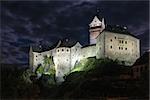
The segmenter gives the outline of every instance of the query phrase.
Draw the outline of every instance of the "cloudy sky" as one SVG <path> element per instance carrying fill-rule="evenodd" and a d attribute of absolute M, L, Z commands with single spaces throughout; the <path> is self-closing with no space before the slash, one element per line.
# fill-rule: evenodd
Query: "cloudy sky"
<path fill-rule="evenodd" d="M 145 1 L 110 1 L 90 0 L 86 0 L 54 1 L 49 1 L 45 0 L 43 1 L 13 1 L 1 2 L 1 7 L 0 11 L 1 19 L 0 37 L 1 45 L 0 44 L 1 52 L 1 59 L 2 57 L 1 63 L 28 63 L 28 57 L 29 45 L 35 44 L 39 42 L 39 41 L 43 41 L 48 44 L 51 45 L 61 39 L 68 37 L 72 39 L 80 41 L 82 45 L 88 44 L 88 25 L 96 14 L 97 14 L 96 9 L 100 9 L 98 15 L 105 18 L 106 24 L 113 25 L 120 25 L 127 26 L 129 31 L 133 34 L 140 38 L 141 42 L 141 51 L 143 52 L 149 49 L 149 3 Z"/>

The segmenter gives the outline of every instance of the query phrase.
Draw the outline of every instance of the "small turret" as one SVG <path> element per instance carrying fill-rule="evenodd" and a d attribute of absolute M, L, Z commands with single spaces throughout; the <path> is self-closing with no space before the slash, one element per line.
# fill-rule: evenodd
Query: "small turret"
<path fill-rule="evenodd" d="M 102 21 L 99 20 L 97 16 L 95 16 L 93 20 L 89 25 L 90 27 L 90 31 L 89 29 L 90 33 L 90 44 L 96 44 L 96 39 L 97 37 L 105 28 L 104 18 L 102 18 Z"/>

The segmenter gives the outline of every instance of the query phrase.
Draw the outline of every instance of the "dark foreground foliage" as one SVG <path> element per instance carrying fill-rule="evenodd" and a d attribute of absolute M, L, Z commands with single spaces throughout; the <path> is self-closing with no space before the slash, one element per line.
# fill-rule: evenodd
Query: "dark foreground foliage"
<path fill-rule="evenodd" d="M 32 77 L 28 77 L 29 74 L 32 74 L 26 69 L 15 69 L 11 70 L 4 67 L 2 67 L 1 72 L 1 98 L 4 99 L 57 99 L 102 99 L 113 98 L 117 98 L 121 97 L 129 99 L 148 99 L 149 89 L 149 85 L 148 72 L 143 73 L 143 74 L 139 80 L 134 80 L 130 78 L 128 79 L 120 79 L 120 75 L 124 73 L 131 75 L 130 74 L 130 67 L 128 66 L 118 65 L 117 61 L 113 61 L 108 59 L 101 59 L 97 60 L 94 58 L 89 58 L 87 62 L 84 66 L 81 66 L 80 63 L 76 66 L 76 69 L 80 69 L 84 68 L 86 70 L 76 70 L 65 76 L 65 81 L 60 85 L 52 84 L 55 79 L 54 76 L 46 75 L 43 74 L 39 79 L 36 79 L 36 75 L 32 75 Z"/>

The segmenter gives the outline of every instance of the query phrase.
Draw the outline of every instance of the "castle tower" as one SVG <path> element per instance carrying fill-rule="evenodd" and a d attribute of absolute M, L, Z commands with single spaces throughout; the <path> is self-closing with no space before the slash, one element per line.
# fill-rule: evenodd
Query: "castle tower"
<path fill-rule="evenodd" d="M 99 20 L 97 16 L 95 16 L 92 22 L 89 24 L 90 28 L 89 30 L 90 34 L 90 44 L 96 44 L 96 39 L 97 37 L 105 28 L 104 18 L 102 18 L 102 21 Z"/>

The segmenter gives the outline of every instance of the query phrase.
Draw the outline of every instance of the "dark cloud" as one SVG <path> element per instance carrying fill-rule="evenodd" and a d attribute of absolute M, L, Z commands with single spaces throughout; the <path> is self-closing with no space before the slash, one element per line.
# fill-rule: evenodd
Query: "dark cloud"
<path fill-rule="evenodd" d="M 127 26 L 129 31 L 140 38 L 141 42 L 141 47 L 142 52 L 149 49 L 149 44 L 148 46 L 149 40 L 148 36 L 149 34 L 149 5 L 148 1 L 109 1 L 90 0 L 86 0 L 58 1 L 50 1 L 47 0 L 43 1 L 21 1 L 23 2 L 15 1 L 9 1 L 5 2 L 5 1 L 1 2 L 1 27 L 0 31 L 1 35 L 2 61 L 4 63 L 28 63 L 28 58 L 29 46 L 38 43 L 38 41 L 45 41 L 49 46 L 61 39 L 68 37 L 72 38 L 71 39 L 80 41 L 82 45 L 88 44 L 88 25 L 96 14 L 96 10 L 99 9 L 99 17 L 104 17 L 106 24 L 110 24 L 114 25 L 116 24 L 120 25 Z"/>

